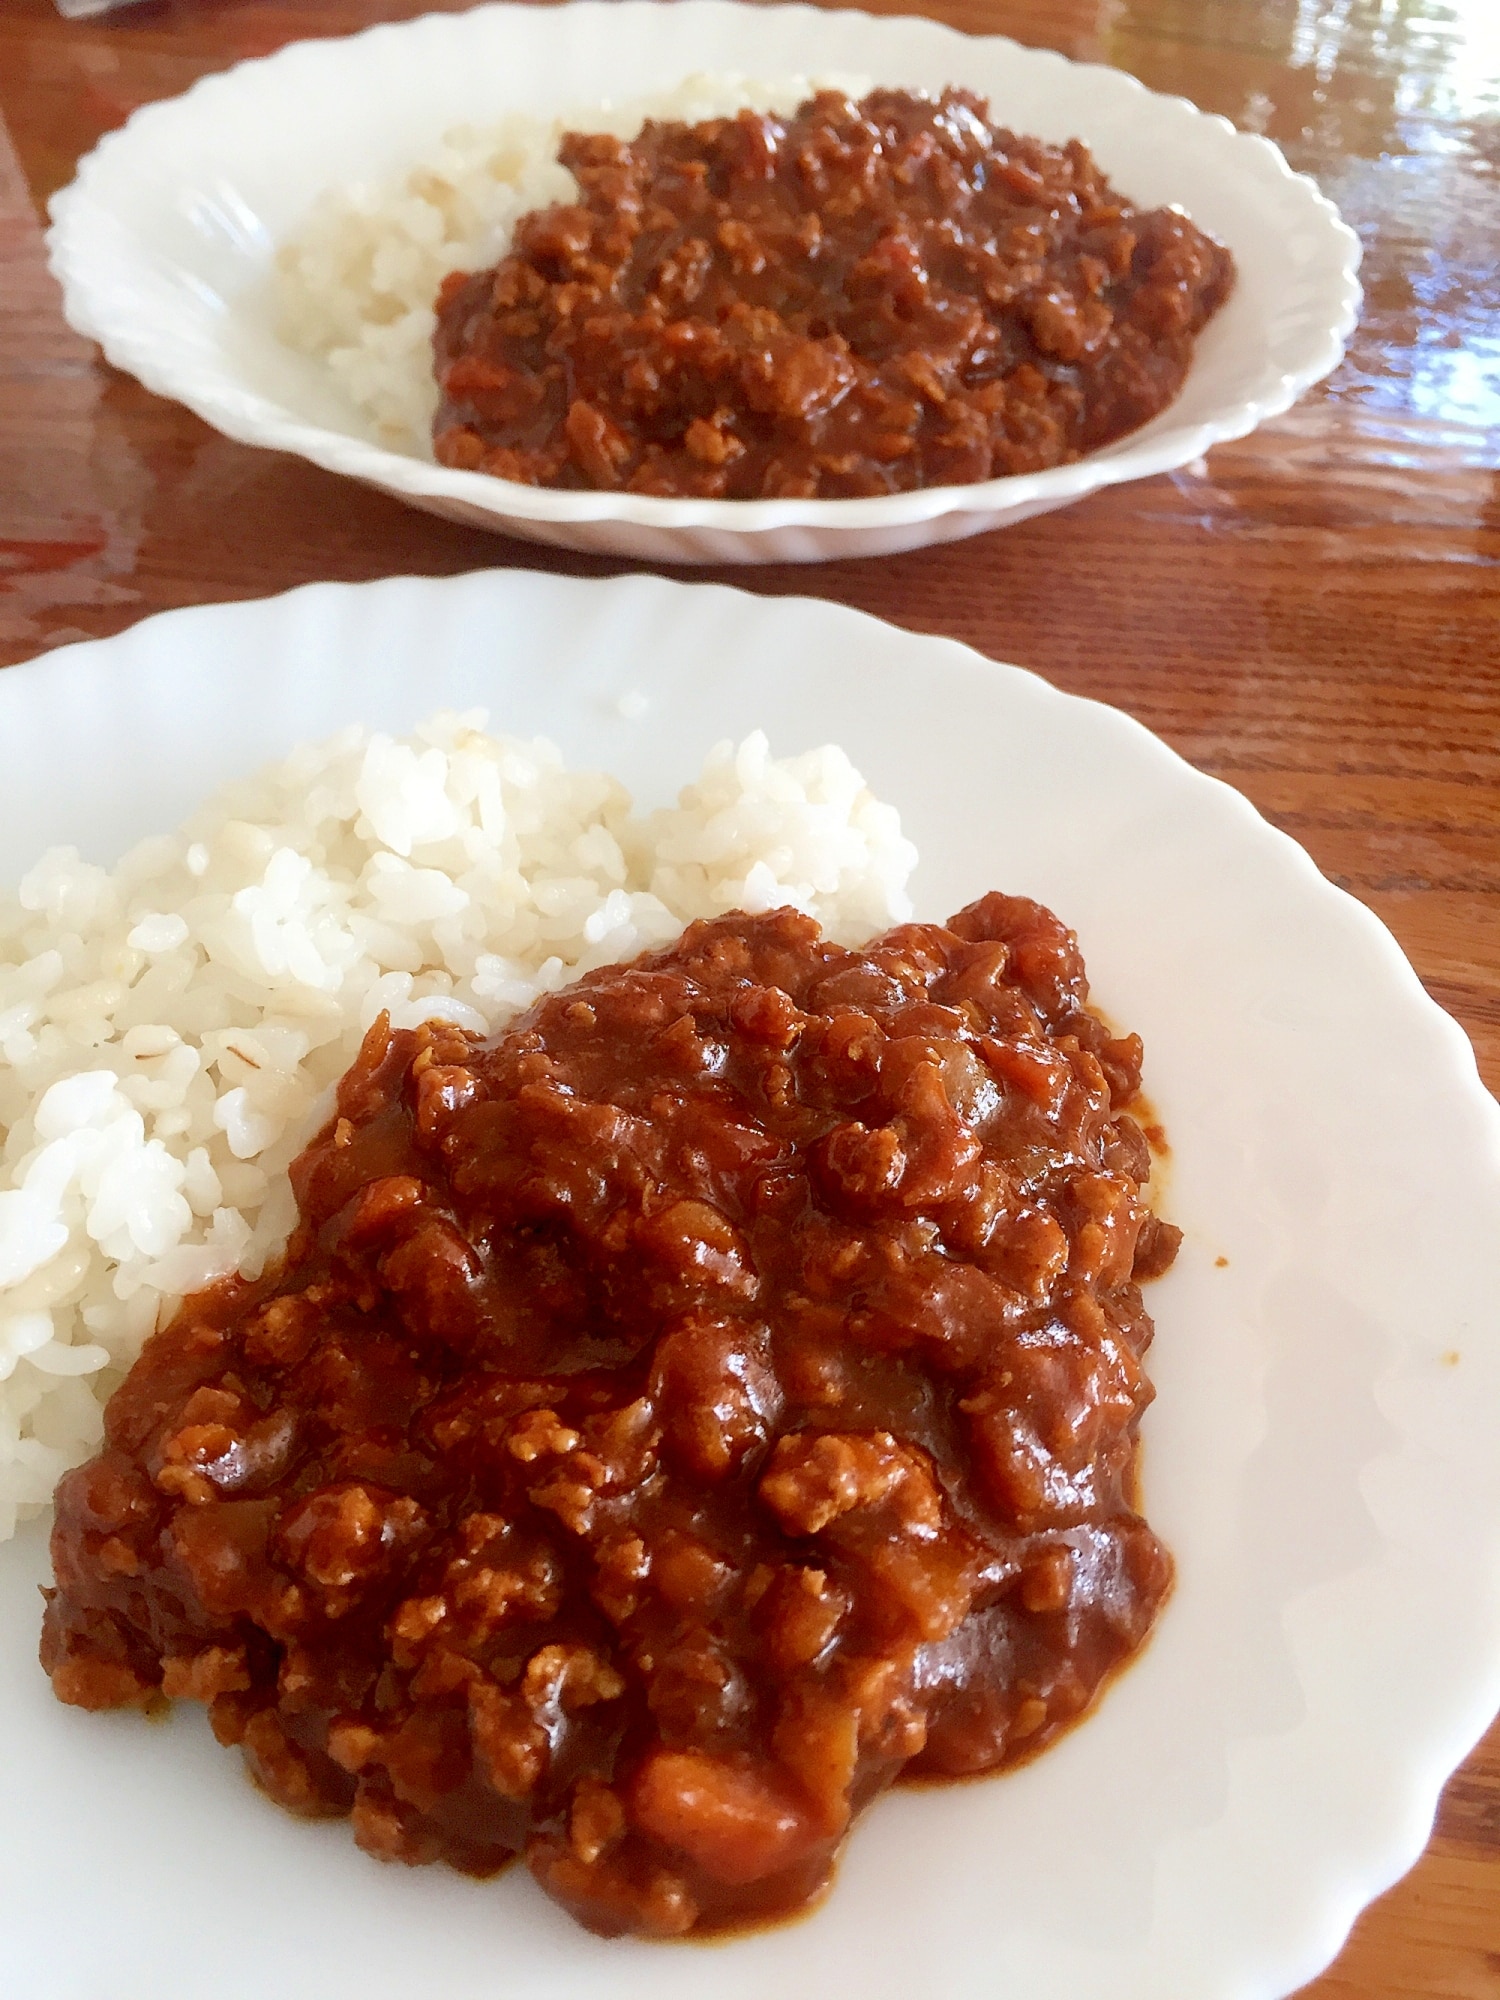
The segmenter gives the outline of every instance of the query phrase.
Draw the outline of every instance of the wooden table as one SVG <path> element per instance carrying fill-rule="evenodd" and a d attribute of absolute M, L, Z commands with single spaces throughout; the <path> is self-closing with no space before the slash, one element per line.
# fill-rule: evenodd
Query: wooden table
<path fill-rule="evenodd" d="M 1273 138 L 1339 202 L 1366 243 L 1367 310 L 1350 355 L 1333 379 L 1287 416 L 1193 470 L 1100 494 L 1073 509 L 980 540 L 876 563 L 713 573 L 762 592 L 823 593 L 919 630 L 943 632 L 1129 710 L 1197 764 L 1236 785 L 1393 928 L 1434 997 L 1469 1030 L 1491 1089 L 1500 1077 L 1500 0 L 928 0 L 925 10 L 971 32 L 998 32 L 1116 65 Z M 597 575 L 617 565 L 557 556 L 438 521 L 300 463 L 237 446 L 110 369 L 65 324 L 43 257 L 39 213 L 81 154 L 139 103 L 178 92 L 200 74 L 308 33 L 335 33 L 425 10 L 404 0 L 172 0 L 96 22 L 61 23 L 47 0 L 0 0 L 0 664 L 120 628 L 169 605 L 259 595 L 315 579 L 457 572 L 501 562 Z M 1427 1855 L 1361 1922 L 1334 1968 L 1307 1992 L 1321 2000 L 1500 2000 L 1500 1727 L 1449 1783 Z"/>

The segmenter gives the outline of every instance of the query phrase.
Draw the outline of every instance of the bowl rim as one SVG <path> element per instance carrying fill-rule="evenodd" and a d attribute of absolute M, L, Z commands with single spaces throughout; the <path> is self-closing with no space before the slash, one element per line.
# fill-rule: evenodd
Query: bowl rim
<path fill-rule="evenodd" d="M 1194 424 L 1170 423 L 1171 405 L 1142 430 L 1065 465 L 978 482 L 857 498 L 740 500 L 661 497 L 603 490 L 543 488 L 444 466 L 302 418 L 237 381 L 208 348 L 188 362 L 161 341 L 159 328 L 121 304 L 120 291 L 92 268 L 98 222 L 121 234 L 106 195 L 116 160 L 177 119 L 275 87 L 276 76 L 345 62 L 347 48 L 421 36 L 462 38 L 495 17 L 607 16 L 614 20 L 672 10 L 725 18 L 751 12 L 743 0 L 571 0 L 547 9 L 490 0 L 462 13 L 426 14 L 341 35 L 306 37 L 198 78 L 183 92 L 139 107 L 78 162 L 73 181 L 50 197 L 46 249 L 70 325 L 100 344 L 108 361 L 239 442 L 285 451 L 421 503 L 459 503 L 483 513 L 541 524 L 621 523 L 657 530 L 711 529 L 748 535 L 795 528 L 896 529 L 955 514 L 1012 517 L 1063 505 L 1098 489 L 1176 469 L 1282 413 L 1338 364 L 1361 309 L 1361 240 L 1310 175 L 1294 171 L 1276 144 L 1181 96 L 1156 92 L 1124 69 L 1022 44 L 1005 35 L 971 36 L 929 17 L 834 9 L 852 33 L 911 30 L 957 47 L 979 46 L 1032 69 L 1084 73 L 1123 104 L 1144 105 L 1238 160 L 1257 181 L 1301 202 L 1326 233 L 1328 256 L 1318 267 L 1332 303 L 1332 317 L 1309 334 L 1298 366 L 1276 370 L 1268 358 L 1253 391 Z M 754 12 L 829 19 L 829 8 L 780 4 Z"/>

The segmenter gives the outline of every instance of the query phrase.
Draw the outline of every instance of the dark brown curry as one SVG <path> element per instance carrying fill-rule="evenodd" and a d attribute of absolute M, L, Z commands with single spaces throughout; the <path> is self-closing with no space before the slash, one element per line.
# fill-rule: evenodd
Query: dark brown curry
<path fill-rule="evenodd" d="M 580 184 L 580 201 L 527 214 L 497 268 L 449 277 L 438 298 L 436 455 L 442 463 L 533 484 L 715 498 L 870 496 L 1036 471 L 1078 458 L 1144 425 L 1179 394 L 1199 333 L 1233 286 L 1231 255 L 1177 209 L 1138 210 L 1113 188 L 1079 140 L 1057 147 L 992 126 L 983 99 L 955 89 L 930 97 L 882 89 L 858 103 L 824 92 L 787 119 L 750 112 L 697 125 L 649 123 L 635 142 L 572 132 L 559 153 Z"/>
<path fill-rule="evenodd" d="M 269 1795 L 296 1813 L 347 1815 L 374 1855 L 490 1873 L 521 1853 L 541 1885 L 593 1930 L 663 1936 L 725 1928 L 794 1910 L 821 1892 L 855 1813 L 902 1776 L 965 1777 L 1026 1758 L 1077 1719 L 1144 1638 L 1170 1585 L 1170 1560 L 1133 1505 L 1133 1465 L 1150 1327 L 1138 1286 L 1172 1261 L 1177 1233 L 1147 1212 L 1148 1145 L 1133 1117 L 1142 1048 L 1093 1016 L 1075 939 L 1039 905 L 991 894 L 942 926 L 906 925 L 859 952 L 834 947 L 793 911 L 696 924 L 673 949 L 588 975 L 484 1046 L 450 1026 L 372 1031 L 339 1092 L 337 1116 L 292 1169 L 301 1221 L 278 1275 L 203 1295 L 151 1341 L 108 1409 L 105 1450 L 60 1485 L 42 1656 L 60 1698 L 94 1709 L 196 1697 Z"/>

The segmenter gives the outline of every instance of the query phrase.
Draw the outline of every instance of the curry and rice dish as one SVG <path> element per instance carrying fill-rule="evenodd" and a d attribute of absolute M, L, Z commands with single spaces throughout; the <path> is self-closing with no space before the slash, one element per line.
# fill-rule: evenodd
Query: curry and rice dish
<path fill-rule="evenodd" d="M 151 1341 L 108 1409 L 104 1449 L 60 1487 L 42 1658 L 62 1699 L 97 1709 L 195 1697 L 271 1797 L 298 1814 L 350 1816 L 358 1842 L 379 1857 L 491 1873 L 521 1855 L 545 1890 L 593 1930 L 663 1936 L 710 1932 L 795 1911 L 822 1891 L 853 1817 L 893 1781 L 994 1771 L 1034 1753 L 1077 1718 L 1145 1637 L 1171 1583 L 1170 1559 L 1134 1507 L 1135 1442 L 1151 1328 L 1139 1286 L 1172 1262 L 1177 1234 L 1148 1211 L 1149 1146 L 1133 1117 L 1142 1047 L 1099 1023 L 1072 933 L 1034 902 L 989 894 L 943 925 L 901 923 L 859 949 L 831 943 L 811 917 L 783 908 L 698 921 L 668 948 L 588 972 L 487 1038 L 446 1022 L 370 1029 L 325 1127 L 291 1169 L 299 1217 L 283 1264 L 194 1298 Z"/>
<path fill-rule="evenodd" d="M 697 77 L 656 98 L 545 123 L 515 114 L 488 132 L 458 129 L 395 183 L 327 189 L 278 255 L 276 317 L 283 339 L 319 357 L 388 443 L 458 467 L 535 485 L 715 499 L 872 496 L 1045 470 L 1097 450 L 1148 423 L 1179 395 L 1200 334 L 1234 287 L 1232 256 L 1176 207 L 1142 209 L 1113 187 L 1080 139 L 1056 145 L 1001 129 L 975 94 L 951 88 L 934 97 L 841 78 L 827 85 Z"/>
<path fill-rule="evenodd" d="M 98 1448 L 104 1404 L 147 1338 L 187 1296 L 229 1275 L 258 1278 L 296 1221 L 288 1168 L 325 1121 L 333 1091 L 377 1015 L 404 1029 L 434 1018 L 491 1036 L 546 993 L 593 969 L 672 943 L 695 918 L 788 905 L 807 911 L 837 943 L 859 944 L 913 914 L 907 885 L 917 857 L 892 805 L 876 798 L 836 745 L 776 758 L 762 732 L 715 746 L 672 804 L 644 813 L 611 773 L 571 764 L 548 741 L 487 734 L 477 713 L 437 713 L 403 738 L 354 726 L 222 788 L 171 833 L 153 833 L 105 869 L 66 846 L 46 851 L 12 888 L 0 884 L 0 1543 L 47 1505 L 59 1478 Z"/>
<path fill-rule="evenodd" d="M 858 104 L 827 91 L 786 119 L 749 111 L 696 125 L 649 122 L 636 141 L 569 132 L 559 157 L 580 184 L 581 200 L 525 215 L 497 268 L 447 278 L 437 300 L 435 454 L 441 463 L 533 484 L 712 498 L 853 497 L 982 480 L 1061 465 L 1141 427 L 1178 395 L 1199 333 L 1230 292 L 1230 254 L 1175 209 L 1136 210 L 1113 188 L 1078 139 L 1058 148 L 992 126 L 979 96 L 877 90 Z"/>

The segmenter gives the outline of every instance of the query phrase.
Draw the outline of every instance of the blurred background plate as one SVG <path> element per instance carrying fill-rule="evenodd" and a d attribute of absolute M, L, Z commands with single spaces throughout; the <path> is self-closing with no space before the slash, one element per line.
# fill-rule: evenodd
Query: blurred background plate
<path fill-rule="evenodd" d="M 564 7 L 494 6 L 374 28 L 349 39 L 305 42 L 198 82 L 181 97 L 143 108 L 80 163 L 76 180 L 53 199 L 49 250 L 71 324 L 100 342 L 109 360 L 235 439 L 297 454 L 443 515 L 546 543 L 661 562 L 805 561 L 890 552 L 971 535 L 1065 505 L 1100 487 L 1180 467 L 1283 410 L 1337 364 L 1357 313 L 1359 243 L 1309 178 L 1293 174 L 1275 146 L 1112 69 L 911 18 L 691 0 L 668 6 L 649 0 L 578 0 Z M 702 70 L 768 78 L 857 72 L 885 84 L 930 89 L 961 83 L 985 94 L 998 121 L 1056 143 L 1081 136 L 1119 187 L 1143 206 L 1177 202 L 1231 247 L 1239 269 L 1235 294 L 1202 335 L 1182 396 L 1147 427 L 1075 463 L 1034 474 L 871 499 L 708 501 L 531 488 L 390 451 L 320 365 L 277 341 L 261 295 L 271 257 L 327 185 L 392 175 L 421 157 L 452 126 L 660 91 Z"/>

